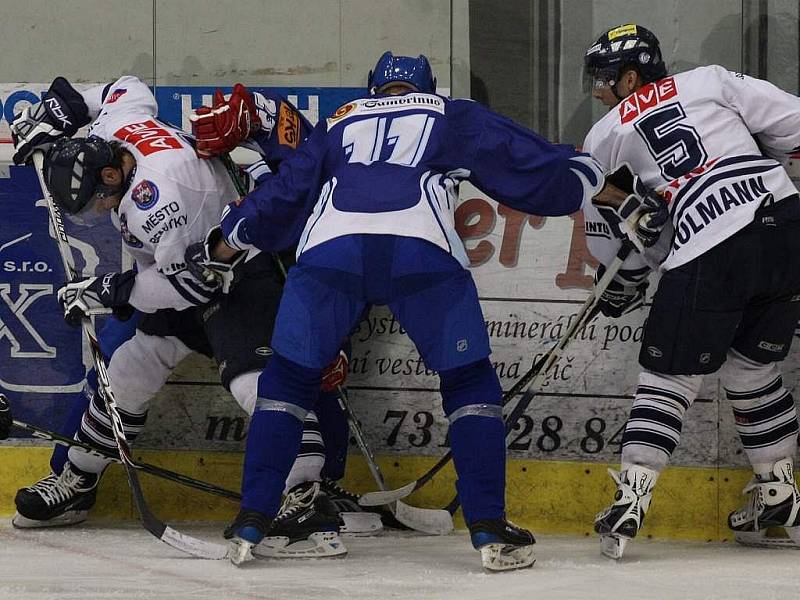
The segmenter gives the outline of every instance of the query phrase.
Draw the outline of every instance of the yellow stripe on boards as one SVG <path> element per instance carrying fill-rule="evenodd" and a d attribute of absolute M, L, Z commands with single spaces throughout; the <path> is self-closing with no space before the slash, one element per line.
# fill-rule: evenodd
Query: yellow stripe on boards
<path fill-rule="evenodd" d="M 536 461 L 527 460 L 509 460 L 507 472 L 507 513 L 511 520 L 538 533 L 593 535 L 592 522 L 595 514 L 611 502 L 615 488 L 602 463 Z M 732 540 L 726 524 L 728 513 L 743 504 L 742 490 L 752 474 L 748 469 L 700 467 L 670 467 L 659 479 L 642 534 L 663 539 Z M 153 511 L 165 521 L 227 521 L 235 515 L 238 506 L 234 502 L 184 487 L 172 482 L 140 473 L 145 495 Z M 238 452 L 142 451 L 136 453 L 141 460 L 234 490 L 239 489 L 242 456 Z M 33 483 L 48 473 L 50 448 L 8 446 L 0 448 L 0 516 L 8 517 L 14 513 L 13 499 L 17 489 Z M 112 465 L 102 480 L 97 503 L 91 514 L 92 519 L 137 519 L 123 471 L 119 465 Z M 390 487 L 400 486 L 418 477 L 437 461 L 437 457 L 405 456 L 380 456 L 378 460 Z M 452 499 L 455 477 L 451 466 L 438 474 L 433 481 L 408 498 L 408 503 L 425 507 L 442 507 Z M 376 489 L 362 456 L 351 455 L 344 484 L 351 490 L 361 492 Z M 459 512 L 456 521 L 457 527 L 464 527 Z"/>

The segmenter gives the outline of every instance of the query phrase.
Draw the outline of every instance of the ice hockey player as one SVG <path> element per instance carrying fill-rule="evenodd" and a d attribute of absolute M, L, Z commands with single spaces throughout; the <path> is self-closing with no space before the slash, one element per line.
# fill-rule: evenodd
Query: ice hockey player
<path fill-rule="evenodd" d="M 553 145 L 532 132 L 474 102 L 439 96 L 427 57 L 393 56 L 389 51 L 380 58 L 368 79 L 369 95 L 346 104 L 316 127 L 305 144 L 281 165 L 279 172 L 240 202 L 227 206 L 221 224 L 227 242 L 209 251 L 220 260 L 241 249 L 281 250 L 301 232 L 297 265 L 290 271 L 273 336 L 274 355 L 259 382 L 259 402 L 249 430 L 243 479 L 243 499 L 230 554 L 234 564 L 249 559 L 249 549 L 263 538 L 278 510 L 281 489 L 300 442 L 303 419 L 316 397 L 322 367 L 335 355 L 339 339 L 351 330 L 366 305 L 388 305 L 417 347 L 427 366 L 439 372 L 444 411 L 450 422 L 450 437 L 459 479 L 457 486 L 474 547 L 480 550 L 485 569 L 504 570 L 531 566 L 534 560 L 534 539 L 531 533 L 505 520 L 505 437 L 499 380 L 488 358 L 490 351 L 482 313 L 463 244 L 455 232 L 453 215 L 460 181 L 468 181 L 512 208 L 542 215 L 568 215 L 604 188 L 604 176 L 590 157 L 565 146 Z"/>
<path fill-rule="evenodd" d="M 111 84 L 78 92 L 63 78 L 56 78 L 41 103 L 24 111 L 11 125 L 16 142 L 15 162 L 23 163 L 37 150 L 46 151 L 45 180 L 56 201 L 68 213 L 90 221 L 110 212 L 137 267 L 132 271 L 105 274 L 68 283 L 57 293 L 67 321 L 75 325 L 85 316 L 112 312 L 123 320 L 135 311 L 141 313 L 135 332 L 113 352 L 107 369 L 129 442 L 135 440 L 145 424 L 148 403 L 181 360 L 194 350 L 217 359 L 221 382 L 248 414 L 255 409 L 257 380 L 269 353 L 269 343 L 282 287 L 282 277 L 269 254 L 256 255 L 236 266 L 236 282 L 226 295 L 221 284 L 198 279 L 186 267 L 184 254 L 188 247 L 199 242 L 218 218 L 224 204 L 238 195 L 221 161 L 197 159 L 192 138 L 158 119 L 156 101 L 146 84 L 128 75 Z M 322 531 L 332 555 L 346 551 L 337 536 L 338 514 L 318 486 L 325 453 L 316 418 L 311 414 L 305 423 L 303 447 L 288 482 L 287 502 L 261 550 L 264 554 L 291 555 L 294 547 L 306 555 L 306 540 L 290 548 L 283 545 Z M 62 470 L 17 493 L 16 527 L 35 527 L 82 522 L 95 501 L 97 483 L 109 461 L 72 447 Z M 239 85 L 229 103 L 248 113 L 248 131 L 274 166 L 296 147 L 311 127 L 299 112 L 280 98 L 257 97 L 257 102 Z M 76 438 L 106 450 L 116 451 L 106 407 L 99 388 L 87 388 L 89 399 Z M 288 126 L 282 120 L 291 119 L 296 137 L 274 143 L 272 134 Z M 81 126 L 91 123 L 88 138 L 71 138 Z"/>
<path fill-rule="evenodd" d="M 704 375 L 721 371 L 722 384 L 733 409 L 737 431 L 754 472 L 746 506 L 729 514 L 729 524 L 740 542 L 752 544 L 800 544 L 800 498 L 793 475 L 793 458 L 797 448 L 798 423 L 793 397 L 783 384 L 777 364 L 787 356 L 800 312 L 800 205 L 797 192 L 781 165 L 800 144 L 800 100 L 764 81 L 712 65 L 668 76 L 657 38 L 646 28 L 629 23 L 606 31 L 587 51 L 584 64 L 592 95 L 611 110 L 591 128 L 583 147 L 608 171 L 627 163 L 640 180 L 635 184 L 652 190 L 649 200 L 662 208 L 652 214 L 653 227 L 638 230 L 651 251 L 630 258 L 602 302 L 603 313 L 615 318 L 641 302 L 649 272 L 655 265 L 662 274 L 643 334 L 639 358 L 642 369 L 623 439 L 621 473 L 611 472 L 617 487 L 613 504 L 596 516 L 595 529 L 601 536 L 603 553 L 614 558 L 622 557 L 626 543 L 640 531 L 657 480 L 679 442 L 684 416 L 697 396 Z M 590 251 L 606 266 L 616 250 L 615 242 L 587 235 Z M 774 542 L 763 535 L 769 527 L 785 527 L 790 539 Z M 586 210 L 587 230 L 597 231 L 601 218 L 592 206 Z"/>

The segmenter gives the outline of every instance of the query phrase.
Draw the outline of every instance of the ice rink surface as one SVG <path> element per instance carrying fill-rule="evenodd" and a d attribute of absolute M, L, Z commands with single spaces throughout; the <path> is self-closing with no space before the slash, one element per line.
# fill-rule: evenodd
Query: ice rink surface
<path fill-rule="evenodd" d="M 260 560 L 238 569 L 226 561 L 206 561 L 185 556 L 163 544 L 135 524 L 89 524 L 75 528 L 21 531 L 12 529 L 8 520 L 0 520 L 0 599 L 50 600 L 141 599 L 182 600 L 186 599 L 335 600 L 439 599 L 473 600 L 582 600 L 721 599 L 787 600 L 800 599 L 800 552 L 793 550 L 762 550 L 722 544 L 636 540 L 628 548 L 628 556 L 619 564 L 599 556 L 597 539 L 540 535 L 537 545 L 537 562 L 531 570 L 490 575 L 482 571 L 478 553 L 471 549 L 464 532 L 444 537 L 422 537 L 393 532 L 370 538 L 345 538 L 350 554 L 343 559 Z M 220 536 L 221 526 L 191 525 L 177 528 L 207 539 Z"/>

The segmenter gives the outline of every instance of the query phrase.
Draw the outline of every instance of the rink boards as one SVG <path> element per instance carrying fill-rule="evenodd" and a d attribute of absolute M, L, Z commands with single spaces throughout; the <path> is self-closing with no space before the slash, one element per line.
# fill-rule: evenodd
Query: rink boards
<path fill-rule="evenodd" d="M 568 346 L 509 439 L 509 505 L 511 517 L 545 531 L 588 532 L 591 519 L 612 494 L 605 466 L 618 460 L 622 432 L 638 375 L 637 354 L 646 310 L 618 320 L 596 319 Z M 495 366 L 504 389 L 509 389 L 540 355 L 550 349 L 577 313 L 591 285 L 594 264 L 585 249 L 581 216 L 554 218 L 532 217 L 501 207 L 469 185 L 463 185 L 455 223 L 465 242 L 481 298 Z M 0 387 L 13 399 L 16 417 L 46 427 L 56 427 L 80 389 L 85 357 L 78 332 L 63 325 L 54 297 L 62 279 L 56 247 L 49 235 L 33 173 L 25 167 L 0 168 L 0 202 L 6 219 L 0 233 Z M 413 346 L 386 308 L 376 308 L 354 334 L 350 379 L 351 399 L 369 440 L 393 483 L 401 484 L 415 478 L 447 450 L 446 423 L 437 394 L 438 377 L 425 369 Z M 683 441 L 673 459 L 678 468 L 664 475 L 648 527 L 651 535 L 725 539 L 724 516 L 738 502 L 741 486 L 748 475 L 729 409 L 716 377 L 708 377 L 684 424 Z M 151 407 L 148 426 L 139 443 L 153 461 L 237 487 L 240 458 L 248 423 L 228 395 L 217 384 L 215 364 L 194 356 L 182 365 Z M 12 511 L 14 490 L 45 473 L 47 451 L 21 438 L 0 446 L 0 516 Z M 109 227 L 88 231 L 72 230 L 77 256 L 88 272 L 100 273 L 125 267 L 117 232 Z M 153 500 L 168 518 L 228 518 L 234 507 L 160 484 Z M 351 88 L 282 88 L 314 122 L 359 91 Z M 161 88 L 156 91 L 164 119 L 185 125 L 189 109 L 207 99 L 213 88 Z M 97 513 L 109 517 L 132 516 L 126 488 L 118 472 L 104 485 Z M 1 86 L 4 119 L 46 86 Z M 452 496 L 452 478 L 438 478 L 421 492 L 420 503 L 443 506 Z M 358 489 L 369 489 L 369 477 L 353 445 L 349 478 Z M 800 368 L 795 351 L 784 366 L 785 382 L 793 388 Z M 0 125 L 0 138 L 6 137 L 5 120 Z"/>

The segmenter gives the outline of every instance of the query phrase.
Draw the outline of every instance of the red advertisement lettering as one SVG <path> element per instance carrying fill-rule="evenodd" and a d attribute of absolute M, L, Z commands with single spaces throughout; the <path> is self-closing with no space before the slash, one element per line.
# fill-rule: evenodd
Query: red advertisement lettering
<path fill-rule="evenodd" d="M 179 149 L 183 147 L 180 141 L 167 130 L 153 120 L 148 120 L 140 123 L 131 124 L 121 128 L 115 132 L 114 136 L 134 146 L 145 156 L 164 150 Z"/>
<path fill-rule="evenodd" d="M 668 77 L 657 82 L 648 84 L 639 89 L 636 93 L 631 94 L 620 103 L 619 110 L 621 124 L 625 124 L 635 119 L 645 111 L 656 106 L 661 103 L 670 99 L 677 95 L 677 89 L 673 77 Z"/>

